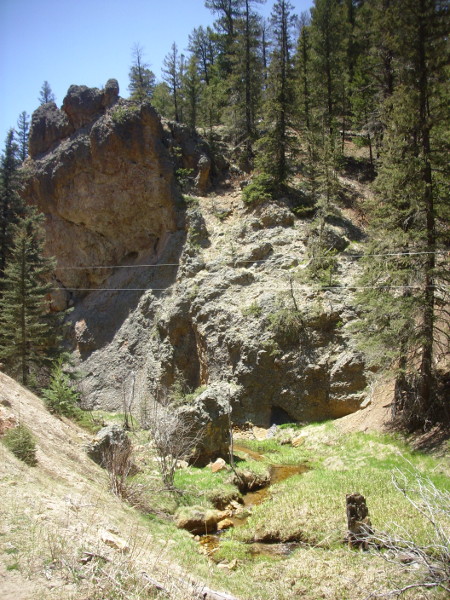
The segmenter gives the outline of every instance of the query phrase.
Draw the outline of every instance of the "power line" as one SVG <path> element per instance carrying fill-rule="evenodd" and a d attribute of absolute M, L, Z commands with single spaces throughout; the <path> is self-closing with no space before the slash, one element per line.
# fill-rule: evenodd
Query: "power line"
<path fill-rule="evenodd" d="M 107 265 L 103 266 L 99 265 L 87 266 L 66 266 L 56 267 L 57 270 L 76 270 L 115 269 L 153 268 L 177 266 L 183 266 L 183 263 L 155 263 L 152 264 L 118 265 Z M 448 251 L 428 251 L 406 252 L 366 254 L 344 255 L 339 256 L 340 259 L 357 259 L 362 258 L 385 257 L 413 256 L 424 255 L 433 255 L 448 254 Z M 242 260 L 230 258 L 229 261 L 235 264 L 251 264 L 268 262 L 270 258 L 259 260 Z M 316 256 L 303 258 L 300 259 L 301 262 L 333 258 L 329 255 Z M 300 257 L 292 257 L 285 257 L 296 260 Z M 213 264 L 211 262 L 204 264 Z"/>
<path fill-rule="evenodd" d="M 347 286 L 328 286 L 316 285 L 315 290 L 350 290 L 355 291 L 367 289 L 383 290 L 386 289 L 411 289 L 415 290 L 436 289 L 450 290 L 450 286 L 444 285 L 439 286 L 433 285 L 423 286 L 401 285 L 389 285 L 367 286 L 355 286 L 351 285 Z M 166 291 L 174 288 L 170 286 L 165 288 L 77 288 L 55 287 L 51 288 L 52 290 L 73 291 L 84 291 L 89 292 L 100 291 L 121 292 L 130 291 L 134 292 L 157 291 Z M 314 289 L 314 285 L 305 284 L 300 286 L 285 288 L 273 288 L 273 291 L 296 291 L 306 289 Z M 230 286 L 226 287 L 213 289 L 217 291 L 226 291 Z M 266 288 L 266 292 L 270 290 L 270 288 Z"/>

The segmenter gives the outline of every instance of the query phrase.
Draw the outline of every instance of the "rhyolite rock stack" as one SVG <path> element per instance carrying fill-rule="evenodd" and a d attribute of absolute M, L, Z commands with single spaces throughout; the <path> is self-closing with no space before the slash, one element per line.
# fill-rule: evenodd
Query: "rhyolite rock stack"
<path fill-rule="evenodd" d="M 228 410 L 233 421 L 268 427 L 271 423 L 332 419 L 358 410 L 366 399 L 367 371 L 362 357 L 355 348 L 348 325 L 356 316 L 350 290 L 358 268 L 354 261 L 342 261 L 335 275 L 343 284 L 340 289 L 320 289 L 305 282 L 297 284 L 290 274 L 300 272 L 307 252 L 309 222 L 295 216 L 284 199 L 247 208 L 241 200 L 239 186 L 229 187 L 226 195 L 215 194 L 184 202 L 176 185 L 176 169 L 191 168 L 203 194 L 207 192 L 219 166 L 226 170 L 226 162 L 213 157 L 205 141 L 182 125 L 163 123 L 150 103 L 135 104 L 119 98 L 117 82 L 110 80 L 103 91 L 72 85 L 60 110 L 53 103 L 40 107 L 33 116 L 24 198 L 46 214 L 47 252 L 57 258 L 55 302 L 60 309 L 72 305 L 70 342 L 83 377 L 82 385 L 87 405 L 120 411 L 125 397 L 138 418 L 149 399 L 176 388 L 192 394 L 184 410 L 194 413 L 212 441 L 201 449 L 201 462 L 225 455 L 229 425 Z M 344 252 L 361 238 L 362 232 L 344 215 L 334 217 L 326 228 L 333 246 Z M 287 335 L 276 329 L 277 315 L 289 310 L 299 311 L 301 327 Z"/>

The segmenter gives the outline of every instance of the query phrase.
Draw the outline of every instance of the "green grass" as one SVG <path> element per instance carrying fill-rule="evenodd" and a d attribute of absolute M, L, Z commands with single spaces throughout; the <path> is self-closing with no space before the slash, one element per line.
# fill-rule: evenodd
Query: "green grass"
<path fill-rule="evenodd" d="M 305 443 L 297 448 L 278 445 L 276 440 L 252 441 L 246 443 L 252 449 L 263 454 L 270 463 L 289 464 L 305 462 L 312 468 L 306 473 L 292 478 L 272 487 L 270 500 L 260 506 L 255 507 L 252 515 L 244 526 L 227 534 L 231 539 L 245 542 L 270 538 L 284 540 L 295 539 L 311 544 L 329 548 L 337 547 L 342 541 L 346 531 L 345 497 L 348 493 L 359 492 L 365 496 L 373 526 L 378 530 L 387 530 L 396 522 L 413 533 L 417 541 L 425 543 L 429 535 L 429 525 L 393 485 L 392 476 L 396 471 L 405 474 L 406 480 L 413 484 L 419 474 L 425 475 L 440 489 L 449 490 L 449 479 L 442 473 L 443 467 L 434 457 L 412 452 L 402 440 L 386 435 L 357 433 L 343 436 L 330 424 L 304 427 Z"/>

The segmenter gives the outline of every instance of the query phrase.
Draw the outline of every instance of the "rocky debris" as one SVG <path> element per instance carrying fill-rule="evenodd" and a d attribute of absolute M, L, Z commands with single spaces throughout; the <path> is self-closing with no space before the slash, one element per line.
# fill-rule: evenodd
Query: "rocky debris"
<path fill-rule="evenodd" d="M 358 493 L 346 494 L 346 504 L 347 524 L 348 528 L 347 539 L 349 547 L 355 547 L 367 549 L 368 545 L 368 539 L 372 533 L 371 520 L 370 522 L 369 513 L 364 496 Z"/>
<path fill-rule="evenodd" d="M 229 528 L 234 527 L 234 524 L 232 520 L 228 518 L 222 520 L 217 523 L 217 529 L 218 531 L 222 531 Z"/>
<path fill-rule="evenodd" d="M 192 506 L 190 507 L 183 507 L 179 509 L 175 516 L 175 522 L 177 527 L 181 529 L 185 529 L 194 535 L 203 535 L 217 531 L 218 523 L 228 517 L 228 513 L 227 512 L 210 509 L 200 506 Z"/>
<path fill-rule="evenodd" d="M 99 529 L 99 536 L 102 542 L 108 546 L 125 554 L 129 552 L 130 548 L 128 543 L 120 537 L 114 533 L 105 529 Z"/>
<path fill-rule="evenodd" d="M 301 435 L 299 435 L 297 436 L 292 438 L 291 443 L 291 445 L 295 448 L 299 447 L 305 443 L 305 436 Z"/>
<path fill-rule="evenodd" d="M 236 485 L 241 493 L 245 493 L 255 491 L 267 487 L 270 483 L 270 473 L 256 473 L 250 470 L 237 469 L 237 470 L 232 479 L 233 484 Z"/>
<path fill-rule="evenodd" d="M 227 465 L 226 461 L 222 458 L 218 458 L 212 463 L 210 465 L 211 472 L 214 473 L 218 472 L 222 470 L 226 470 L 227 469 Z"/>
<path fill-rule="evenodd" d="M 131 447 L 131 442 L 125 430 L 118 425 L 110 425 L 101 429 L 87 448 L 87 454 L 93 461 L 102 466 L 108 468 L 110 460 L 116 458 L 118 461 L 122 455 L 129 455 Z"/>
<path fill-rule="evenodd" d="M 7 430 L 11 429 L 17 426 L 18 423 L 15 415 L 6 409 L 6 407 L 0 406 L 0 436 L 5 434 Z"/>

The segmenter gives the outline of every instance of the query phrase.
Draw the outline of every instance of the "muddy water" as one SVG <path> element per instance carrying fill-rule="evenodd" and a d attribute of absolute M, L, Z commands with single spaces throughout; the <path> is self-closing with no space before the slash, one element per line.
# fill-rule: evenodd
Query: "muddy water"
<path fill-rule="evenodd" d="M 250 508 L 264 502 L 270 496 L 270 486 L 276 483 L 279 483 L 295 475 L 306 472 L 309 468 L 305 465 L 279 465 L 275 464 L 270 466 L 270 482 L 268 486 L 258 490 L 246 493 L 243 497 L 243 503 L 245 508 Z M 298 545 L 294 543 L 280 543 L 276 544 L 258 543 L 254 543 L 250 545 L 250 553 L 253 555 L 268 555 L 276 557 L 287 556 Z M 201 545 L 205 547 L 209 555 L 213 555 L 214 551 L 218 548 L 220 541 L 219 534 L 203 536 L 200 541 Z M 234 443 L 234 452 L 244 454 L 256 461 L 261 461 L 265 460 L 262 455 L 243 446 Z M 239 518 L 234 516 L 229 518 L 233 523 L 234 527 L 243 526 L 249 517 Z"/>

